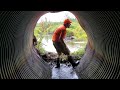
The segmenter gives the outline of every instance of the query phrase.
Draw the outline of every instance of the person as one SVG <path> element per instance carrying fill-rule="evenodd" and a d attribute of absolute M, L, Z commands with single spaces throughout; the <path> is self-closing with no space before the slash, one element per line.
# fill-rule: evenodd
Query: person
<path fill-rule="evenodd" d="M 34 34 L 33 37 L 33 46 L 35 47 L 37 44 L 37 40 Z M 39 56 L 41 56 L 41 54 L 37 48 L 35 48 L 36 51 Z"/>
<path fill-rule="evenodd" d="M 33 37 L 33 46 L 36 46 L 37 44 L 37 40 L 34 34 Z"/>
<path fill-rule="evenodd" d="M 63 39 L 65 38 L 66 34 L 66 28 L 70 28 L 71 23 L 72 23 L 69 19 L 65 19 L 63 25 L 60 25 L 54 32 L 52 36 L 52 39 L 53 45 L 55 48 L 57 52 L 58 56 L 57 61 L 56 68 L 60 68 L 60 56 L 62 53 L 68 56 L 67 57 L 67 58 L 70 63 L 71 63 L 73 68 L 79 64 L 79 62 L 77 63 L 75 63 L 72 57 L 71 55 L 70 57 L 70 51 L 66 45 Z"/>

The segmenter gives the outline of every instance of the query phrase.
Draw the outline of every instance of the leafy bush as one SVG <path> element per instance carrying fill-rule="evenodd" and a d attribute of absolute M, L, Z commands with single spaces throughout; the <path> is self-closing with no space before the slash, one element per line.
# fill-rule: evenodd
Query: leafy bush
<path fill-rule="evenodd" d="M 34 30 L 34 34 L 36 37 L 38 41 L 38 45 L 35 47 L 38 48 L 41 52 L 42 53 L 46 52 L 45 51 L 42 47 L 42 46 L 41 42 L 44 36 L 44 35 L 49 34 L 53 34 L 53 33 L 58 26 L 63 24 L 63 22 L 50 22 L 44 21 L 46 22 L 37 23 L 37 24 Z M 85 32 L 82 27 L 81 27 L 76 19 L 70 19 L 72 20 L 72 24 L 71 24 L 70 28 L 67 28 L 67 37 L 75 36 L 73 37 L 75 37 L 75 41 L 87 41 L 87 36 Z M 81 49 L 73 53 L 75 55 L 83 55 L 84 53 L 84 49 Z"/>
<path fill-rule="evenodd" d="M 70 54 L 74 55 L 79 55 L 81 57 L 84 55 L 85 51 L 84 49 L 80 49 L 76 51 Z"/>

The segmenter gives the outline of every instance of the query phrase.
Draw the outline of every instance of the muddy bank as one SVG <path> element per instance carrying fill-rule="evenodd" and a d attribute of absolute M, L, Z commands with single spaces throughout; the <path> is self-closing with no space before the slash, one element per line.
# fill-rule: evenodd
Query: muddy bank
<path fill-rule="evenodd" d="M 48 52 L 44 54 L 39 55 L 47 62 L 55 62 L 57 59 L 58 55 L 56 53 L 50 52 Z M 71 55 L 73 59 L 73 60 L 77 61 L 81 59 L 82 58 L 78 55 Z M 61 61 L 61 63 L 65 63 L 69 61 L 65 59 L 67 58 L 66 57 L 68 56 L 64 55 L 63 54 Z"/>

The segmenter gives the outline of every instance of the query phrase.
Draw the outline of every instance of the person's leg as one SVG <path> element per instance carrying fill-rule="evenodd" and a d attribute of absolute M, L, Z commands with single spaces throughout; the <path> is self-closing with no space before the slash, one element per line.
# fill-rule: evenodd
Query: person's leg
<path fill-rule="evenodd" d="M 56 68 L 60 68 L 60 58 L 61 52 L 60 43 L 58 42 L 53 42 L 53 44 L 57 52 L 58 56 L 56 64 Z"/>
<path fill-rule="evenodd" d="M 57 57 L 56 67 L 54 68 L 60 68 L 60 54 L 58 52 L 58 59 Z"/>
<path fill-rule="evenodd" d="M 68 60 L 71 64 L 73 68 L 77 66 L 79 63 L 80 62 L 76 63 L 73 59 L 72 56 L 68 55 Z"/>
<path fill-rule="evenodd" d="M 77 66 L 79 63 L 80 62 L 76 63 L 75 62 L 70 54 L 70 51 L 67 46 L 63 44 L 62 48 L 63 46 L 64 48 L 63 52 L 66 56 L 67 54 L 68 59 L 67 57 L 68 60 L 71 64 L 73 68 Z"/>

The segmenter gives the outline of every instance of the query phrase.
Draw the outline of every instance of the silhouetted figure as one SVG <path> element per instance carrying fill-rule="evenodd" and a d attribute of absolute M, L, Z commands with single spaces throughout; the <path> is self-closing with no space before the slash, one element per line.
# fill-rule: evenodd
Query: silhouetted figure
<path fill-rule="evenodd" d="M 37 44 L 37 40 L 34 34 L 33 39 L 33 44 L 34 48 Z M 37 53 L 39 54 L 40 57 L 41 55 L 38 49 L 36 48 L 35 48 Z"/>
<path fill-rule="evenodd" d="M 37 40 L 34 34 L 33 39 L 33 46 L 36 46 L 37 44 Z"/>

